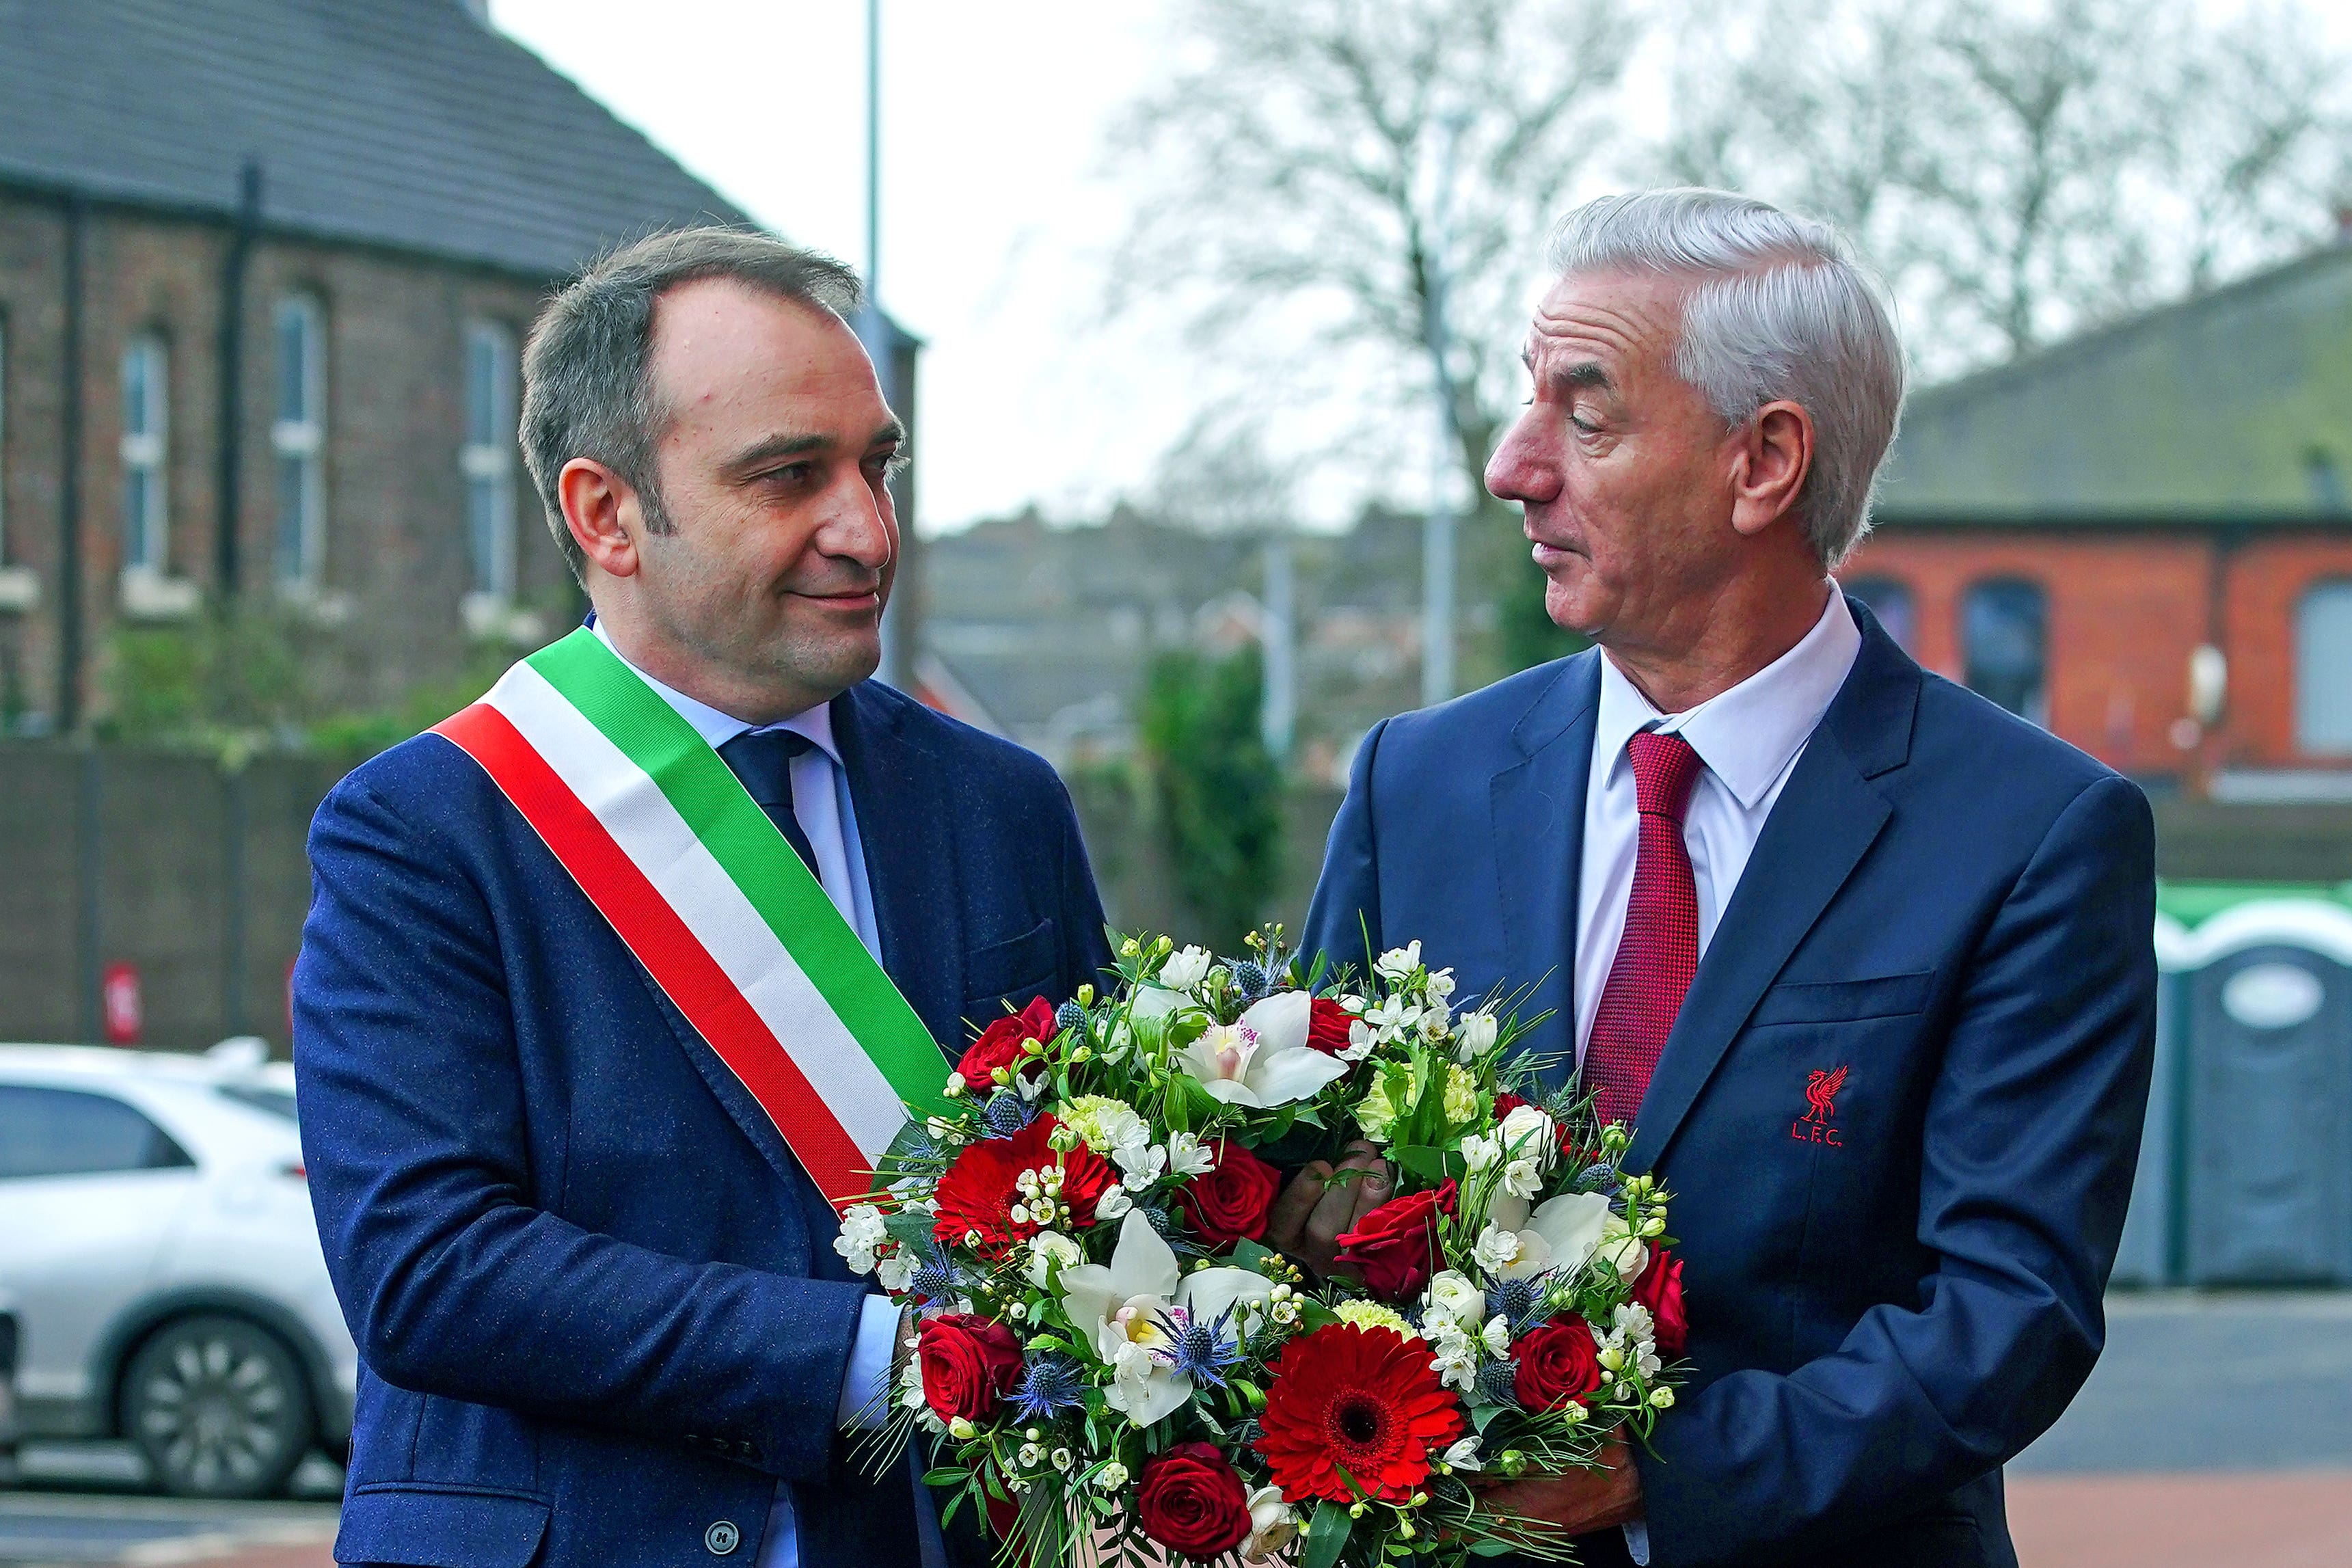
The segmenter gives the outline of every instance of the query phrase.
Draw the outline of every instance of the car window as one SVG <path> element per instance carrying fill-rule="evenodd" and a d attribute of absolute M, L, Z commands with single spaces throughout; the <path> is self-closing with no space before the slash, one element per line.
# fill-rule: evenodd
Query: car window
<path fill-rule="evenodd" d="M 215 1092 L 227 1100 L 274 1115 L 292 1124 L 298 1121 L 296 1095 L 290 1090 L 249 1084 L 227 1084 L 216 1086 Z"/>
<path fill-rule="evenodd" d="M 44 1087 L 0 1085 L 0 1180 L 193 1165 L 184 1151 L 142 1112 L 110 1095 Z"/>

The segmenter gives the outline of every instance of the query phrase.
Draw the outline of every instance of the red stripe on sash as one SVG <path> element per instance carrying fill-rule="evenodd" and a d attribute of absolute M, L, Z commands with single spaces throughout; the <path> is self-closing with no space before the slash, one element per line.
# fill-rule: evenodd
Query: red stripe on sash
<path fill-rule="evenodd" d="M 433 728 L 475 759 L 530 825 L 637 959 L 758 1102 L 823 1193 L 836 1205 L 871 1190 L 870 1163 L 722 968 L 604 826 L 504 714 L 486 703 L 476 703 Z"/>

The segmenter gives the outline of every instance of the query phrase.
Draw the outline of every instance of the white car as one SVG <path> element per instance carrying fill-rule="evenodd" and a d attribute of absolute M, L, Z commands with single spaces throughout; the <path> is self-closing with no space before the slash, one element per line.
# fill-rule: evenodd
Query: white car
<path fill-rule="evenodd" d="M 17 1326 L 16 1416 L 24 1438 L 126 1436 L 144 1452 L 158 1485 L 183 1496 L 257 1497 L 277 1494 L 313 1446 L 339 1456 L 348 1448 L 358 1359 L 325 1269 L 302 1165 L 290 1066 L 262 1062 L 260 1042 L 238 1040 L 203 1057 L 84 1047 L 0 1045 L 0 1295 L 13 1296 Z"/>

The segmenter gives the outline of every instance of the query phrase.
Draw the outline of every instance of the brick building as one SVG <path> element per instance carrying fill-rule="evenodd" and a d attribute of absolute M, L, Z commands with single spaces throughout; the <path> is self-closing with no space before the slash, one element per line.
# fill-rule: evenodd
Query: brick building
<path fill-rule="evenodd" d="M 2352 247 L 2339 246 L 1915 398 L 1887 468 L 1875 530 L 1842 574 L 1926 664 L 1984 692 L 2152 786 L 2239 802 L 2352 801 L 2352 506 L 2344 475 L 2352 459 Z"/>
<path fill-rule="evenodd" d="M 605 247 L 666 224 L 744 221 L 743 215 L 519 45 L 488 28 L 478 0 L 0 0 L 0 710 L 17 732 L 74 729 L 100 703 L 110 633 L 121 626 L 181 622 L 226 599 L 281 609 L 339 701 L 368 706 L 457 671 L 472 645 L 525 643 L 561 627 L 574 594 L 516 448 L 517 349 L 547 286 Z"/>

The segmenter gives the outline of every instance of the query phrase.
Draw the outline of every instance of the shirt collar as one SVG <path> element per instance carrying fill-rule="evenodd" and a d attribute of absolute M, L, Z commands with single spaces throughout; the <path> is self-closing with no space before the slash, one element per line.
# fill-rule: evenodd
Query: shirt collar
<path fill-rule="evenodd" d="M 1633 735 L 1649 728 L 1681 734 L 1744 809 L 1753 810 L 1819 724 L 1849 673 L 1860 648 L 1861 635 L 1842 594 L 1833 584 L 1822 616 L 1800 642 L 1766 668 L 1696 707 L 1675 715 L 1662 715 L 1603 652 L 1594 752 L 1609 770 L 1626 763 L 1626 744 Z"/>
<path fill-rule="evenodd" d="M 800 734 L 823 751 L 838 766 L 843 760 L 834 736 L 829 703 L 821 704 L 772 724 L 758 726 L 728 714 L 667 685 L 634 664 L 615 647 L 600 616 L 592 621 L 593 633 L 628 668 L 690 725 L 713 750 L 746 732 L 783 731 Z"/>

